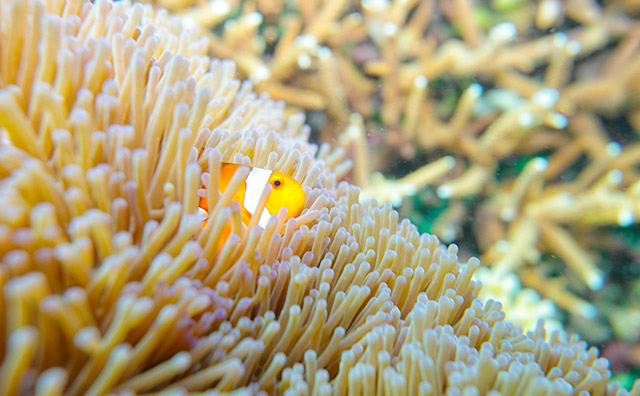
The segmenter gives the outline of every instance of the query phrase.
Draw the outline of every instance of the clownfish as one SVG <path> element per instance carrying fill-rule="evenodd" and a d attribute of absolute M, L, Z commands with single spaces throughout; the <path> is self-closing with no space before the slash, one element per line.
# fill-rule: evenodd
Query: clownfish
<path fill-rule="evenodd" d="M 266 186 L 270 184 L 272 189 L 257 224 L 264 229 L 270 217 L 277 214 L 282 207 L 287 207 L 286 221 L 292 217 L 297 217 L 302 211 L 306 198 L 302 186 L 292 177 L 282 172 L 246 166 L 250 171 L 245 181 L 232 197 L 232 201 L 239 202 L 241 209 L 242 222 L 247 226 L 258 208 L 260 199 Z M 230 181 L 238 168 L 246 165 L 241 165 L 222 162 L 221 167 L 219 185 L 220 192 L 224 193 Z M 205 213 L 208 209 L 208 198 L 200 196 L 199 206 Z M 207 219 L 203 224 L 203 228 L 207 225 Z"/>

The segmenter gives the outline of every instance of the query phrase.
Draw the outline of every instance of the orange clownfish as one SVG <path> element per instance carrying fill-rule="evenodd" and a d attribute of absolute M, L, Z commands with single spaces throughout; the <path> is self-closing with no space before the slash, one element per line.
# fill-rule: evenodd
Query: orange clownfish
<path fill-rule="evenodd" d="M 305 202 L 305 194 L 301 185 L 292 177 L 282 172 L 246 166 L 250 171 L 245 181 L 231 199 L 240 204 L 243 224 L 248 225 L 252 217 L 256 213 L 260 198 L 268 183 L 272 189 L 257 224 L 264 229 L 270 217 L 277 214 L 282 207 L 287 207 L 287 219 L 298 216 L 302 210 Z M 236 171 L 241 165 L 222 162 L 221 167 L 219 185 L 220 192 L 223 194 Z M 200 196 L 199 207 L 206 212 L 208 208 L 208 199 Z M 208 223 L 204 221 L 203 227 Z"/>

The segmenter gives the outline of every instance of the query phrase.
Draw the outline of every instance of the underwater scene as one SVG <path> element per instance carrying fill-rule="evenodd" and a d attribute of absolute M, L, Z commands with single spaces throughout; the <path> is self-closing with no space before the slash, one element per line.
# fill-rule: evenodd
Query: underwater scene
<path fill-rule="evenodd" d="M 0 396 L 19 395 L 433 395 L 462 396 L 485 395 L 640 395 L 640 0 L 177 0 L 0 0 Z"/>

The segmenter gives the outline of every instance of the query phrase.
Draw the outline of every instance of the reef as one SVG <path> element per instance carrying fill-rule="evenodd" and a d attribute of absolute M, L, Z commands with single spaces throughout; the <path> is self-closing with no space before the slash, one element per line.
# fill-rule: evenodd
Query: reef
<path fill-rule="evenodd" d="M 547 331 L 541 322 L 529 332 L 507 320 L 499 302 L 477 298 L 482 285 L 472 277 L 480 262 L 476 259 L 460 262 L 456 245 L 443 246 L 436 236 L 422 233 L 388 204 L 360 198 L 360 188 L 346 181 L 353 164 L 344 148 L 309 143 L 310 127 L 301 113 L 256 91 L 258 84 L 237 79 L 237 68 L 248 60 L 238 53 L 230 60 L 211 59 L 208 52 L 219 43 L 192 22 L 212 15 L 175 16 L 153 6 L 103 0 L 0 0 L 0 334 L 0 395 L 206 394 L 421 395 L 640 395 L 640 381 L 628 392 L 611 379 L 607 360 L 580 338 Z M 298 218 L 285 222 L 285 212 L 272 216 L 264 229 L 241 223 L 239 207 L 230 201 L 247 174 L 237 171 L 223 194 L 218 191 L 220 162 L 232 162 L 283 171 L 300 181 L 306 193 L 305 209 Z M 311 33 L 321 36 L 337 9 L 328 8 Z M 209 220 L 204 228 L 198 209 L 198 195 L 207 193 Z M 452 161 L 446 157 L 438 164 L 448 168 Z M 225 227 L 231 228 L 231 235 L 223 239 Z"/>

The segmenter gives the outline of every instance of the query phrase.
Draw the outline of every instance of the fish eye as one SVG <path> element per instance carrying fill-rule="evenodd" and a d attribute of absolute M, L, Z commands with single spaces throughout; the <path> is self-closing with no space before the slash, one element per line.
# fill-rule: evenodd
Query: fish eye
<path fill-rule="evenodd" d="M 282 185 L 282 181 L 280 180 L 275 180 L 273 183 L 273 184 L 276 188 L 281 186 Z"/>

